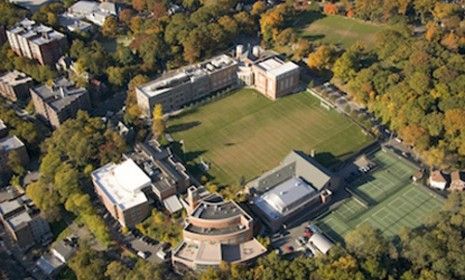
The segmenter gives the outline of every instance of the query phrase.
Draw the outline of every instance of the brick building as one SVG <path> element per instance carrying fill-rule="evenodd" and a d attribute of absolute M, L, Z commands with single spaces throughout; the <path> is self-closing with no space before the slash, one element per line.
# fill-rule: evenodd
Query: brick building
<path fill-rule="evenodd" d="M 206 97 L 216 92 L 230 88 L 234 88 L 237 84 L 237 61 L 224 54 L 194 65 L 190 65 L 167 73 L 155 80 L 136 88 L 137 102 L 145 115 L 151 116 L 152 108 L 157 104 L 161 104 L 166 112 L 178 110 L 187 105 L 198 100 Z"/>
<path fill-rule="evenodd" d="M 49 225 L 39 214 L 39 210 L 35 206 L 30 199 L 23 195 L 11 200 L 4 201 L 0 203 L 0 219 L 7 233 L 23 249 L 28 249 L 33 245 L 48 241 L 52 238 L 52 236 Z"/>
<path fill-rule="evenodd" d="M 30 89 L 33 102 L 37 115 L 54 128 L 59 127 L 61 123 L 67 120 L 67 119 L 75 117 L 78 111 L 81 110 L 85 111 L 91 109 L 91 104 L 88 91 L 84 88 L 77 87 L 70 81 L 65 78 L 56 79 L 51 85 L 44 85 Z"/>
<path fill-rule="evenodd" d="M 224 262 L 234 264 L 246 264 L 253 261 L 258 257 L 266 253 L 266 248 L 255 239 L 253 233 L 254 221 L 252 217 L 233 201 L 226 201 L 218 195 L 205 192 L 202 188 L 190 187 L 188 193 L 185 204 L 188 214 L 183 232 L 183 240 L 181 244 L 173 250 L 172 257 L 172 263 L 176 270 L 181 272 L 190 269 L 203 269 L 212 266 L 217 266 Z"/>
<path fill-rule="evenodd" d="M 20 100 L 24 101 L 30 98 L 30 89 L 33 85 L 33 80 L 25 74 L 16 70 L 13 71 L 3 74 L 5 75 L 0 75 L 0 95 L 9 100 L 14 101 Z"/>
<path fill-rule="evenodd" d="M 30 59 L 36 60 L 41 64 L 51 65 L 55 64 L 60 57 L 64 54 L 68 47 L 67 39 L 65 35 L 51 28 L 28 19 L 24 19 L 8 30 L 6 32 L 9 43 L 12 49 L 17 55 L 29 58 Z"/>
<path fill-rule="evenodd" d="M 0 140 L 0 175 L 10 174 L 11 168 L 9 165 L 9 158 L 12 153 L 17 153 L 19 160 L 22 165 L 27 165 L 29 162 L 29 157 L 26 148 L 24 144 L 20 139 L 15 136 L 11 136 L 3 135 L 7 132 L 6 128 L 2 128 L 3 123 L 0 119 L 0 133 L 1 131 Z"/>
<path fill-rule="evenodd" d="M 272 100 L 275 100 L 281 97 L 295 92 L 298 88 L 300 80 L 300 67 L 296 64 L 290 61 L 284 61 L 274 51 L 264 50 L 258 46 L 254 46 L 253 48 L 244 50 L 243 45 L 238 45 L 236 48 L 236 57 L 240 62 L 238 74 L 239 79 L 246 85 L 254 88 L 264 95 Z"/>

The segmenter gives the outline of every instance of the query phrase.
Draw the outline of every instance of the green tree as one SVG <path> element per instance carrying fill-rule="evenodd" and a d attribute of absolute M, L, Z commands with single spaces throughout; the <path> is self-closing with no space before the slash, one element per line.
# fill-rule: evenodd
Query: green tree
<path fill-rule="evenodd" d="M 127 278 L 130 273 L 132 271 L 119 261 L 113 261 L 106 266 L 105 276 L 107 277 L 111 280 L 123 280 L 127 279 Z"/>
<path fill-rule="evenodd" d="M 69 266 L 75 274 L 78 280 L 89 280 L 87 279 L 104 280 L 105 276 L 106 261 L 103 253 L 92 250 L 89 246 L 85 244 L 81 244 L 80 248 L 75 255 L 69 262 Z"/>
<path fill-rule="evenodd" d="M 102 27 L 102 34 L 107 37 L 113 37 L 117 35 L 118 29 L 118 24 L 117 19 L 113 16 L 111 16 L 106 18 Z"/>
<path fill-rule="evenodd" d="M 126 69 L 123 67 L 117 67 L 111 66 L 107 68 L 106 73 L 107 73 L 109 82 L 114 86 L 119 87 L 123 86 L 126 82 Z"/>
<path fill-rule="evenodd" d="M 8 159 L 7 163 L 13 173 L 19 176 L 23 176 L 25 174 L 26 170 L 20 151 L 16 150 L 14 150 L 8 153 Z"/>

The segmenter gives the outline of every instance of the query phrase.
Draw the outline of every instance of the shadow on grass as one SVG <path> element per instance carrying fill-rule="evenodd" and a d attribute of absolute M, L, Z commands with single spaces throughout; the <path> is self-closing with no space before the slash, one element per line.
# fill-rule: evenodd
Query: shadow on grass
<path fill-rule="evenodd" d="M 58 221 L 49 224 L 53 235 L 55 238 L 59 236 L 68 226 L 70 224 L 75 220 L 76 216 L 68 212 L 64 212 L 63 215 L 62 219 L 61 219 Z"/>
<path fill-rule="evenodd" d="M 323 40 L 321 39 L 325 38 L 325 35 L 323 34 L 311 34 L 313 35 L 308 34 L 304 34 L 303 33 L 302 38 L 306 39 L 310 41 L 314 41 Z"/>
<path fill-rule="evenodd" d="M 200 125 L 202 123 L 198 121 L 194 121 L 192 122 L 184 123 L 172 125 L 167 128 L 167 132 L 170 133 L 174 133 L 188 130 L 195 127 Z"/>
<path fill-rule="evenodd" d="M 325 15 L 318 11 L 308 11 L 299 15 L 295 18 L 293 19 L 291 23 L 293 28 L 296 29 L 300 29 L 304 28 L 315 21 L 325 17 Z"/>

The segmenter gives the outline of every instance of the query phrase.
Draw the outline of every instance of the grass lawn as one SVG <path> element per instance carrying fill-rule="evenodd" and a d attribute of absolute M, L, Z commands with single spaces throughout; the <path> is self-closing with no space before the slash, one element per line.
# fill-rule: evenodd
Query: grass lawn
<path fill-rule="evenodd" d="M 353 198 L 348 199 L 335 210 L 320 219 L 317 224 L 324 231 L 335 241 L 343 242 L 344 236 L 361 224 L 367 223 L 381 230 L 387 238 L 395 238 L 404 227 L 410 229 L 422 225 L 431 214 L 440 210 L 444 199 L 426 189 L 422 186 L 412 184 L 410 178 L 415 169 L 388 152 L 380 151 L 374 155 L 373 161 L 377 163 L 378 169 L 366 178 L 362 178 L 354 183 L 351 187 L 353 191 L 370 200 L 370 207 L 365 207 Z"/>
<path fill-rule="evenodd" d="M 334 164 L 373 141 L 370 137 L 363 134 L 359 127 L 345 117 L 334 111 L 328 111 L 320 106 L 320 101 L 307 92 L 292 95 L 273 102 L 264 97 L 259 93 L 250 89 L 242 89 L 232 95 L 198 108 L 172 119 L 168 123 L 168 130 L 176 140 L 184 140 L 185 160 L 197 162 L 201 159 L 210 165 L 209 174 L 222 184 L 238 184 L 243 178 L 247 181 L 274 167 L 292 150 L 299 150 L 309 153 L 314 148 L 317 160 L 327 166 Z"/>
<path fill-rule="evenodd" d="M 300 36 L 311 40 L 312 41 L 319 41 L 325 43 L 335 44 L 345 48 L 352 46 L 355 42 L 360 41 L 364 43 L 368 48 L 374 45 L 376 34 L 388 28 L 387 26 L 366 22 L 341 16 L 326 16 L 313 12 L 309 12 L 302 15 L 294 21 L 294 26 Z"/>

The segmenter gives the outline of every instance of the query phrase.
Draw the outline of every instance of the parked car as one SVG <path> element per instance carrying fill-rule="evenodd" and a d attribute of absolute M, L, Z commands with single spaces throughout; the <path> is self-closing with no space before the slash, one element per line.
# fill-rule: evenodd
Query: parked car
<path fill-rule="evenodd" d="M 146 259 L 150 256 L 150 252 L 139 251 L 137 252 L 137 256 L 138 256 L 143 259 L 145 260 Z"/>

